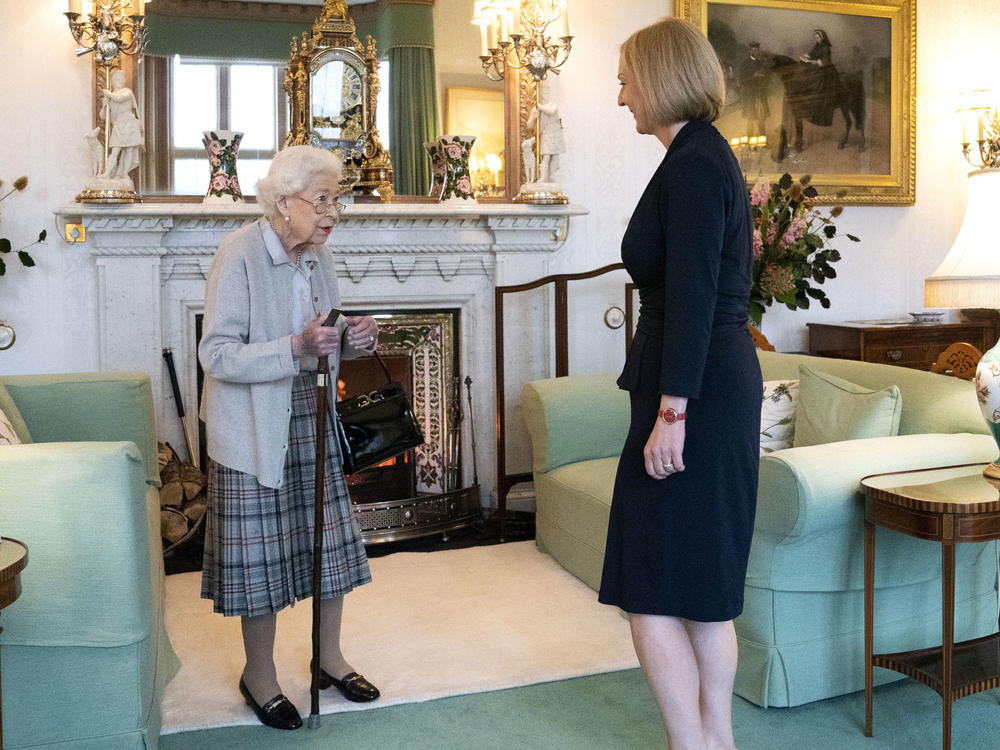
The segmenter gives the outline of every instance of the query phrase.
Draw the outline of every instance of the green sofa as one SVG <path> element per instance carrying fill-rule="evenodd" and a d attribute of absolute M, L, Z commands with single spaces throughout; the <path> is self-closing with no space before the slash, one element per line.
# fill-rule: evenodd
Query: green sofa
<path fill-rule="evenodd" d="M 24 542 L 29 548 L 28 565 L 21 574 L 22 594 L 0 615 L 2 655 L 3 741 L 6 749 L 41 748 L 48 750 L 146 750 L 158 747 L 161 690 L 179 666 L 163 625 L 165 587 L 159 528 L 157 447 L 150 380 L 144 373 L 103 373 L 0 377 L 0 405 L 26 444 L 0 447 L 0 533 Z"/>
<path fill-rule="evenodd" d="M 740 659 L 735 691 L 760 706 L 792 706 L 863 689 L 863 498 L 858 481 L 875 473 L 993 460 L 998 452 L 980 413 L 972 383 L 954 378 L 887 365 L 758 351 L 764 380 L 797 379 L 799 363 L 877 391 L 895 383 L 903 396 L 899 435 L 779 450 L 761 458 L 756 519 L 745 587 L 745 610 L 736 622 Z M 618 389 L 612 376 L 572 376 L 531 382 L 523 390 L 521 409 L 532 441 L 537 545 L 592 588 L 599 588 L 611 496 L 619 454 L 629 424 L 628 394 Z M 940 545 L 879 528 L 876 537 L 876 651 L 897 651 L 940 643 Z M 997 626 L 996 543 L 961 545 L 957 551 L 956 639 L 966 639 L 994 632 Z M 877 683 L 902 677 L 886 670 L 876 670 Z"/>

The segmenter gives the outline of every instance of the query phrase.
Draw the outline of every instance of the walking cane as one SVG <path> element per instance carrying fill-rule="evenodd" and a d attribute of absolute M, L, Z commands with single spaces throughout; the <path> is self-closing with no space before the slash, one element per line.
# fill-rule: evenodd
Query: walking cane
<path fill-rule="evenodd" d="M 312 617 L 312 650 L 310 695 L 311 703 L 307 726 L 312 729 L 320 728 L 319 705 L 319 676 L 321 668 L 320 659 L 320 643 L 321 581 L 324 515 L 324 497 L 326 446 L 327 387 L 329 376 L 329 364 L 327 355 L 318 357 L 317 374 L 317 409 L 315 425 L 316 435 L 316 459 L 314 479 L 314 527 L 312 593 L 313 604 Z M 324 321 L 323 326 L 333 326 L 340 315 L 340 310 L 332 309 Z"/>
<path fill-rule="evenodd" d="M 325 444 L 327 397 L 327 384 L 329 372 L 328 355 L 318 357 L 317 378 L 316 448 L 314 511 L 313 567 L 312 580 L 312 638 L 311 685 L 310 690 L 311 704 L 308 727 L 312 729 L 320 728 L 319 705 L 320 642 L 321 582 L 324 514 Z"/>

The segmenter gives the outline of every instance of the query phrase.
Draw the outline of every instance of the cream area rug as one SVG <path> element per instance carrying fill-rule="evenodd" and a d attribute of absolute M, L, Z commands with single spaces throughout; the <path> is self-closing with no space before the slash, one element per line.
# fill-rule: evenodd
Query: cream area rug
<path fill-rule="evenodd" d="M 354 667 L 380 688 L 382 697 L 373 703 L 349 703 L 334 689 L 321 691 L 320 714 L 367 709 L 524 685 L 637 667 L 628 625 L 617 609 L 597 603 L 596 593 L 536 548 L 533 541 L 425 553 L 397 553 L 370 560 L 374 581 L 346 596 L 342 641 L 344 654 Z M 244 662 L 239 619 L 213 614 L 211 602 L 200 598 L 200 572 L 167 576 L 166 626 L 174 648 L 183 665 L 166 689 L 162 704 L 164 734 L 222 726 L 257 724 L 257 720 L 236 689 Z M 304 717 L 310 712 L 308 663 L 311 655 L 311 601 L 304 601 L 278 614 L 275 656 L 280 686 Z"/>

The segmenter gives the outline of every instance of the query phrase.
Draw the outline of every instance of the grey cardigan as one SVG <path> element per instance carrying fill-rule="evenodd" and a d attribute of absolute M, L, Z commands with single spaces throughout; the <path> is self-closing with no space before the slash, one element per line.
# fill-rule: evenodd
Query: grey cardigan
<path fill-rule="evenodd" d="M 204 326 L 198 354 L 206 376 L 199 416 L 206 422 L 208 455 L 222 465 L 254 476 L 262 486 L 281 488 L 289 432 L 292 382 L 300 367 L 291 352 L 292 283 L 296 270 L 290 262 L 275 262 L 264 241 L 265 218 L 225 236 L 215 255 L 207 279 Z M 311 247 L 314 257 L 311 279 L 315 308 L 326 312 L 340 304 L 332 253 L 325 245 Z M 349 345 L 343 333 L 346 326 L 342 317 L 336 324 L 341 331 L 341 357 L 352 358 L 364 352 Z M 336 383 L 340 359 L 330 357 L 330 382 Z"/>

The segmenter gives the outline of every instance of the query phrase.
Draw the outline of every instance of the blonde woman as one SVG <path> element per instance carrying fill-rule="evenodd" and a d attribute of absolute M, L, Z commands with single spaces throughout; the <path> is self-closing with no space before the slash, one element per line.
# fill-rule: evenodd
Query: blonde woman
<path fill-rule="evenodd" d="M 622 241 L 622 258 L 640 293 L 641 309 L 635 337 L 618 383 L 631 394 L 631 425 L 621 457 L 613 497 L 599 601 L 621 607 L 629 616 L 635 650 L 663 716 L 671 750 L 733 750 L 731 702 L 738 653 L 732 620 L 742 611 L 744 580 L 754 517 L 758 468 L 761 374 L 747 324 L 752 262 L 750 206 L 742 172 L 728 144 L 711 123 L 719 116 L 725 95 L 722 69 L 708 40 L 689 22 L 668 18 L 633 34 L 621 47 L 618 104 L 631 110 L 638 133 L 655 136 L 667 151 L 636 207 Z"/>

